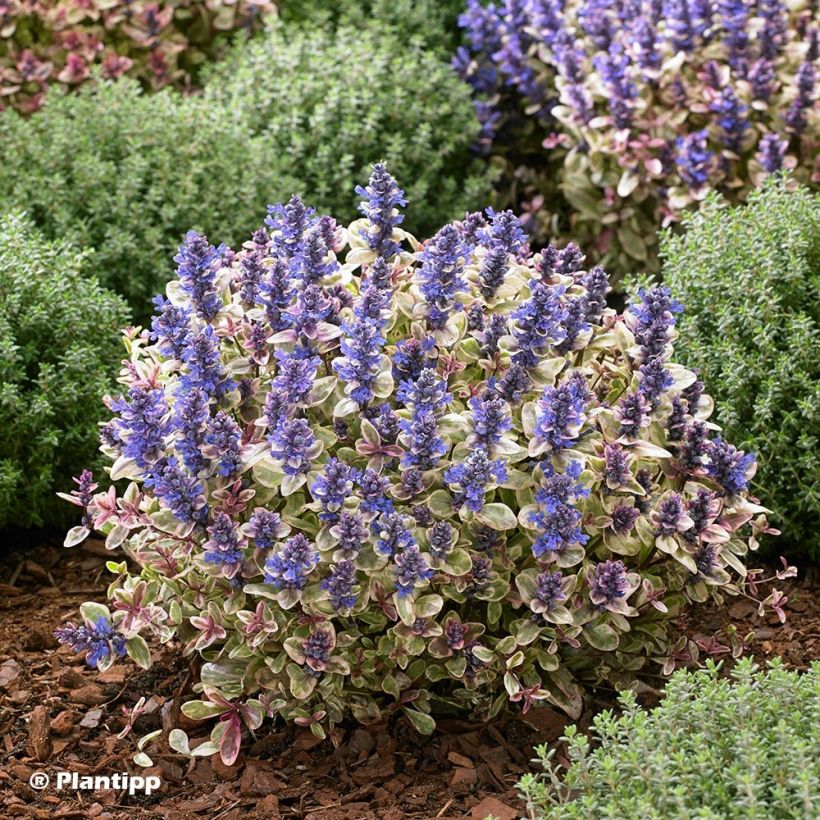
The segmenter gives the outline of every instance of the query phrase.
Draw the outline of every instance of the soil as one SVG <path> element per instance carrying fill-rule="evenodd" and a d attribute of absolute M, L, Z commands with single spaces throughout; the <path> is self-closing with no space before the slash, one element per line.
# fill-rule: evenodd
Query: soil
<path fill-rule="evenodd" d="M 495 817 L 507 820 L 526 814 L 514 784 L 531 768 L 535 745 L 556 743 L 566 724 L 566 717 L 550 709 L 532 710 L 526 718 L 510 718 L 487 725 L 460 721 L 441 721 L 433 738 L 421 738 L 401 721 L 370 728 L 349 726 L 331 740 L 318 740 L 306 729 L 266 725 L 233 767 L 225 767 L 217 758 L 186 759 L 173 753 L 160 739 L 146 748 L 155 765 L 146 771 L 133 763 L 137 739 L 151 731 L 181 726 L 194 738 L 206 732 L 179 714 L 179 698 L 190 686 L 190 668 L 175 646 L 154 650 L 155 665 L 147 672 L 125 663 L 98 674 L 53 639 L 53 629 L 77 616 L 77 606 L 85 600 L 104 600 L 107 575 L 104 564 L 109 554 L 95 540 L 70 551 L 52 539 L 30 550 L 6 550 L 0 568 L 0 817 L 17 817 L 116 820 L 134 818 L 233 820 L 240 818 L 310 818 L 314 820 Z M 803 577 L 780 584 L 789 597 L 787 622 L 758 617 L 755 606 L 732 598 L 722 606 L 704 606 L 677 624 L 708 652 L 731 661 L 730 632 L 748 637 L 745 649 L 761 661 L 780 654 L 788 667 L 803 669 L 820 655 L 820 603 L 817 580 Z M 87 791 L 57 790 L 54 784 L 57 771 L 73 771 L 81 775 L 160 775 L 161 789 L 149 796 L 118 790 Z M 143 695 L 149 698 L 130 735 L 117 737 L 127 723 L 126 715 Z M 52 778 L 50 787 L 35 791 L 28 782 L 34 772 L 44 772 Z M 584 729 L 601 702 L 593 699 L 580 724 Z"/>

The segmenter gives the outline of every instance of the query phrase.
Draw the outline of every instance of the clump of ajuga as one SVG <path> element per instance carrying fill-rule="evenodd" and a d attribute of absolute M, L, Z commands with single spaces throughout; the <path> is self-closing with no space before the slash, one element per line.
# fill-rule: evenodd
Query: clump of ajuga
<path fill-rule="evenodd" d="M 792 167 L 801 182 L 817 181 L 818 106 L 817 102 L 818 36 L 814 4 L 786 4 L 778 0 L 750 3 L 733 0 L 639 0 L 627 3 L 608 0 L 571 0 L 567 3 L 469 0 L 460 19 L 468 44 L 455 56 L 455 66 L 475 90 L 485 149 L 508 159 L 510 191 L 526 190 L 534 225 L 542 235 L 566 234 L 619 274 L 629 273 L 636 260 L 645 268 L 657 269 L 657 228 L 672 223 L 714 189 L 737 203 L 766 175 Z"/>
<path fill-rule="evenodd" d="M 94 636 L 94 663 L 103 667 L 122 651 L 107 627 L 126 638 L 124 650 L 142 666 L 151 663 L 145 636 L 178 643 L 184 654 L 200 656 L 199 699 L 182 706 L 189 718 L 220 717 L 207 744 L 195 750 L 235 759 L 244 725 L 255 730 L 267 714 L 308 725 L 321 736 L 348 715 L 364 723 L 403 712 L 420 732 L 432 732 L 435 714 L 467 711 L 492 717 L 513 704 L 553 703 L 577 716 L 581 703 L 580 681 L 623 681 L 644 668 L 670 669 L 695 646 L 667 641 L 667 623 L 687 601 L 743 592 L 744 556 L 766 524 L 764 510 L 746 495 L 755 459 L 725 442 L 707 420 L 713 406 L 695 375 L 670 361 L 678 306 L 663 287 L 647 291 L 622 317 L 605 307 L 607 276 L 601 268 L 586 270 L 576 246 L 531 253 L 517 218 L 510 212 L 473 213 L 443 228 L 423 246 L 400 228 L 404 195 L 383 165 L 376 165 L 366 188 L 358 188 L 364 217 L 344 229 L 295 198 L 270 208 L 266 223 L 236 252 L 191 232 L 176 257 L 178 277 L 158 299 L 151 329 L 128 332 L 122 395 L 106 400 L 114 416 L 101 433 L 113 480 L 131 480 L 123 494 L 94 494 L 89 475 L 74 496 L 85 518 L 66 540 L 71 546 L 96 528 L 130 560 L 108 565 L 118 575 L 110 590 L 114 610 L 87 603 L 82 636 L 60 635 L 82 651 Z M 187 739 L 176 733 L 174 747 L 188 750 Z"/>

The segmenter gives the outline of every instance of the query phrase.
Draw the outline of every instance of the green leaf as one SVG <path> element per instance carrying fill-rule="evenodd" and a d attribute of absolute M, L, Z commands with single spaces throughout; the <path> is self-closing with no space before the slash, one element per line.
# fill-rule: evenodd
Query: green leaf
<path fill-rule="evenodd" d="M 421 734 L 426 735 L 430 735 L 434 732 L 436 725 L 435 721 L 432 716 L 413 709 L 405 708 L 403 710 L 416 730 Z"/>
<path fill-rule="evenodd" d="M 151 660 L 149 648 L 145 640 L 141 636 L 137 635 L 126 640 L 126 649 L 128 656 L 132 658 L 142 669 L 149 669 L 151 666 Z"/>
<path fill-rule="evenodd" d="M 99 618 L 111 621 L 111 615 L 107 606 L 93 602 L 85 602 L 80 607 L 80 614 L 85 621 L 94 622 Z"/>
<path fill-rule="evenodd" d="M 476 518 L 481 522 L 494 529 L 501 531 L 510 529 L 514 529 L 517 525 L 517 519 L 514 513 L 507 505 L 500 503 L 485 504 L 483 509 L 476 514 Z"/>
<path fill-rule="evenodd" d="M 613 651 L 618 647 L 619 641 L 619 636 L 612 627 L 606 624 L 599 624 L 599 625 L 584 629 L 582 633 L 590 645 L 601 651 Z"/>
<path fill-rule="evenodd" d="M 223 714 L 227 708 L 219 704 L 198 700 L 194 700 L 182 704 L 181 711 L 189 718 L 193 720 L 202 720 L 214 717 Z"/>

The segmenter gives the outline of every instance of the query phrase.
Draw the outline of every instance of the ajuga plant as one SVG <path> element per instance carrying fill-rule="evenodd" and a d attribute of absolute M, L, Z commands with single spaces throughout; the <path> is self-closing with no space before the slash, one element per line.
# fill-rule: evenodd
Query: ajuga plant
<path fill-rule="evenodd" d="M 64 487 L 65 476 L 75 474 L 99 460 L 95 456 L 98 446 L 100 412 L 98 395 L 114 387 L 121 350 L 120 329 L 129 317 L 123 300 L 100 287 L 85 271 L 87 255 L 61 242 L 46 241 L 19 213 L 0 216 L 0 526 L 65 525 L 71 520 L 54 494 Z"/>
<path fill-rule="evenodd" d="M 188 229 L 221 230 L 229 241 L 238 240 L 254 227 L 277 171 L 230 112 L 176 94 L 169 89 L 151 95 L 143 93 L 136 81 L 124 79 L 85 87 L 79 93 L 67 95 L 54 91 L 36 117 L 24 118 L 12 110 L 0 115 L 0 143 L 3 147 L 3 160 L 0 164 L 0 207 L 22 207 L 49 238 L 67 238 L 77 245 L 96 250 L 85 270 L 127 298 L 140 320 L 150 314 L 152 296 L 173 274 L 172 256 Z"/>
<path fill-rule="evenodd" d="M 507 164 L 503 198 L 523 203 L 533 229 L 542 236 L 569 235 L 589 254 L 620 276 L 635 267 L 657 270 L 657 229 L 672 223 L 714 189 L 739 202 L 767 174 L 790 167 L 802 182 L 820 182 L 817 162 L 820 115 L 817 102 L 818 34 L 816 2 L 788 4 L 775 0 L 747 3 L 730 0 L 572 0 L 568 2 L 504 0 L 486 6 L 481 0 L 469 0 L 460 20 L 468 42 L 457 54 L 453 64 L 474 88 L 485 150 Z"/>
<path fill-rule="evenodd" d="M 820 357 L 816 354 L 820 332 L 820 198 L 783 180 L 775 180 L 751 195 L 747 207 L 728 208 L 713 196 L 702 213 L 684 220 L 685 235 L 666 235 L 662 244 L 663 272 L 671 287 L 684 298 L 687 308 L 682 324 L 681 359 L 711 386 L 718 406 L 716 418 L 731 439 L 757 453 L 759 469 L 753 481 L 753 492 L 779 513 L 775 523 L 784 533 L 782 549 L 790 556 L 816 560 L 820 555 Z"/>
<path fill-rule="evenodd" d="M 359 194 L 363 216 L 344 229 L 295 198 L 271 207 L 265 224 L 236 252 L 191 232 L 177 255 L 178 277 L 158 300 L 152 328 L 128 334 L 121 394 L 105 400 L 113 416 L 101 433 L 113 480 L 130 482 L 123 493 L 74 493 L 85 519 L 65 541 L 76 545 L 94 528 L 124 557 L 112 562 L 111 609 L 90 602 L 82 608 L 84 623 L 59 634 L 100 668 L 123 652 L 149 666 L 148 638 L 177 642 L 183 654 L 200 658 L 197 697 L 181 708 L 191 718 L 220 717 L 207 744 L 195 750 L 235 760 L 244 726 L 255 730 L 267 714 L 308 725 L 321 736 L 348 715 L 364 723 L 403 713 L 421 732 L 432 732 L 436 714 L 471 712 L 485 717 L 547 701 L 579 715 L 582 681 L 624 682 L 641 669 L 668 670 L 694 649 L 685 638 L 670 645 L 666 623 L 688 602 L 744 593 L 744 555 L 767 526 L 764 511 L 747 493 L 755 458 L 729 444 L 707 420 L 713 405 L 696 376 L 670 360 L 679 306 L 664 287 L 644 292 L 623 316 L 605 307 L 607 276 L 599 266 L 586 271 L 577 247 L 530 252 L 518 220 L 510 211 L 473 213 L 442 228 L 422 246 L 400 227 L 405 196 L 381 163 Z"/>
<path fill-rule="evenodd" d="M 554 750 L 537 749 L 545 774 L 525 776 L 519 785 L 528 804 L 528 817 L 538 820 L 585 818 L 638 817 L 654 820 L 670 817 L 772 817 L 797 819 L 815 816 L 820 789 L 820 664 L 815 663 L 803 674 L 786 670 L 777 658 L 764 673 L 749 659 L 743 659 L 727 678 L 711 660 L 700 672 L 678 670 L 666 686 L 662 703 L 651 711 L 640 708 L 632 691 L 622 693 L 620 714 L 608 709 L 593 718 L 592 739 L 570 726 L 564 739 L 570 764 L 566 769 L 553 761 Z"/>
<path fill-rule="evenodd" d="M 185 88 L 195 83 L 202 63 L 218 55 L 235 31 L 250 32 L 260 27 L 262 19 L 273 11 L 275 5 L 267 0 L 207 0 L 177 0 L 171 3 L 157 3 L 144 0 L 0 0 L 0 110 L 9 106 L 28 113 L 39 109 L 51 86 L 72 89 L 92 79 L 95 66 L 108 80 L 127 75 L 154 89 L 171 84 Z"/>
<path fill-rule="evenodd" d="M 491 176 L 472 150 L 480 130 L 467 87 L 459 80 L 439 54 L 406 35 L 401 27 L 373 22 L 363 25 L 272 26 L 264 36 L 241 46 L 209 72 L 206 94 L 210 104 L 228 108 L 265 142 L 265 156 L 279 167 L 274 196 L 285 198 L 293 191 L 312 191 L 315 206 L 349 222 L 357 213 L 346 193 L 367 176 L 372 163 L 384 158 L 399 178 L 408 179 L 407 229 L 426 239 L 443 224 L 486 202 Z"/>

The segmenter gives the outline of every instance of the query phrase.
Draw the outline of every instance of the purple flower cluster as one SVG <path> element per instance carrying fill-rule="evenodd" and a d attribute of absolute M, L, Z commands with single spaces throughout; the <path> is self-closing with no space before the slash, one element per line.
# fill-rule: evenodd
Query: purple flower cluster
<path fill-rule="evenodd" d="M 307 583 L 308 577 L 319 562 L 319 553 L 302 533 L 298 533 L 289 539 L 269 557 L 265 564 L 265 582 L 273 585 L 278 589 L 303 589 Z"/>
<path fill-rule="evenodd" d="M 187 296 L 197 315 L 207 321 L 212 320 L 222 308 L 222 300 L 216 288 L 216 276 L 219 265 L 226 250 L 223 244 L 218 249 L 210 245 L 206 237 L 190 230 L 174 259 L 178 266 L 177 274 L 182 292 Z"/>
<path fill-rule="evenodd" d="M 603 608 L 617 599 L 624 598 L 628 588 L 626 568 L 622 560 L 608 560 L 596 565 L 590 578 L 590 599 L 595 605 Z"/>
<path fill-rule="evenodd" d="M 124 636 L 115 631 L 109 620 L 100 615 L 93 623 L 89 622 L 79 626 L 69 623 L 62 627 L 55 630 L 55 636 L 61 644 L 67 645 L 78 654 L 86 653 L 86 663 L 93 668 L 97 668 L 100 663 L 111 658 L 124 658 L 126 653 L 126 644 Z"/>
<path fill-rule="evenodd" d="M 161 457 L 165 450 L 165 438 L 172 431 L 168 418 L 169 410 L 163 388 L 148 388 L 135 385 L 129 389 L 128 400 L 121 398 L 111 401 L 111 411 L 119 415 L 112 421 L 118 439 L 122 444 L 122 454 L 127 458 L 133 459 L 139 467 L 144 469 Z"/>
<path fill-rule="evenodd" d="M 283 523 L 279 513 L 272 512 L 262 507 L 255 507 L 245 528 L 246 535 L 252 540 L 256 548 L 266 551 L 272 548 L 275 542 L 288 531 L 288 527 Z"/>
<path fill-rule="evenodd" d="M 297 475 L 301 473 L 307 473 L 310 468 L 310 454 L 317 443 L 308 421 L 303 418 L 282 418 L 268 438 L 271 445 L 271 456 L 282 464 L 282 469 L 286 475 Z"/>
<path fill-rule="evenodd" d="M 400 421 L 400 429 L 407 439 L 407 451 L 402 455 L 401 463 L 403 467 L 417 467 L 422 470 L 431 469 L 447 451 L 447 447 L 439 433 L 436 417 L 437 413 L 449 403 L 451 396 L 446 390 L 446 383 L 439 378 L 433 368 L 428 367 L 421 371 L 415 382 L 405 381 L 401 383 L 397 392 L 397 398 L 411 408 L 411 419 Z"/>
<path fill-rule="evenodd" d="M 342 324 L 344 334 L 340 346 L 343 356 L 333 361 L 333 367 L 341 379 L 347 383 L 349 396 L 363 408 L 374 398 L 373 386 L 378 375 L 383 348 L 386 342 L 383 330 L 386 324 L 386 318 L 389 314 L 386 308 L 390 299 L 390 291 L 378 289 L 375 283 L 369 282 L 365 287 L 355 307 L 353 320 Z"/>
<path fill-rule="evenodd" d="M 578 480 L 582 471 L 581 462 L 574 461 L 569 464 L 563 474 L 557 473 L 550 467 L 545 468 L 542 486 L 536 491 L 535 499 L 539 507 L 538 511 L 531 514 L 531 519 L 540 532 L 532 546 L 533 553 L 538 560 L 546 554 L 548 559 L 556 552 L 560 552 L 568 548 L 585 544 L 589 539 L 581 527 L 582 515 L 575 505 L 576 499 L 588 496 L 589 492 Z"/>
<path fill-rule="evenodd" d="M 473 430 L 476 443 L 490 453 L 506 431 L 511 430 L 512 422 L 509 405 L 503 398 L 487 390 L 486 392 L 469 400 Z"/>
<path fill-rule="evenodd" d="M 364 198 L 360 205 L 360 210 L 369 221 L 370 225 L 362 234 L 371 250 L 375 251 L 378 256 L 389 259 L 400 253 L 401 248 L 393 238 L 393 231 L 405 219 L 398 209 L 406 205 L 404 193 L 398 186 L 395 179 L 390 175 L 383 163 L 377 163 L 374 167 L 367 187 L 356 186 L 356 193 Z"/>
<path fill-rule="evenodd" d="M 330 531 L 336 540 L 336 548 L 346 560 L 351 559 L 357 555 L 369 537 L 366 525 L 362 517 L 358 514 L 343 510 L 339 516 L 337 521 Z"/>
<path fill-rule="evenodd" d="M 397 512 L 389 512 L 381 515 L 372 525 L 372 531 L 377 536 L 376 549 L 381 555 L 395 556 L 400 552 L 416 545 L 415 539 L 412 533 L 412 520 Z"/>
<path fill-rule="evenodd" d="M 443 228 L 430 240 L 421 253 L 422 264 L 416 275 L 421 293 L 427 306 L 427 325 L 432 330 L 439 330 L 443 328 L 452 312 L 462 306 L 454 301 L 458 293 L 467 290 L 467 285 L 462 277 L 467 249 L 463 243 L 461 235 L 455 226 L 449 224 Z"/>
<path fill-rule="evenodd" d="M 344 560 L 333 566 L 327 578 L 322 581 L 321 588 L 329 593 L 331 604 L 336 612 L 349 611 L 356 603 L 357 597 L 353 590 L 356 580 L 356 569 L 353 561 Z"/>
<path fill-rule="evenodd" d="M 455 465 L 445 471 L 444 478 L 450 487 L 456 490 L 453 502 L 455 506 L 465 505 L 469 510 L 477 512 L 484 508 L 484 497 L 490 483 L 500 484 L 507 480 L 507 472 L 503 461 L 499 459 L 491 460 L 485 450 L 479 447 L 471 452 L 464 463 Z"/>
<path fill-rule="evenodd" d="M 549 347 L 561 343 L 566 337 L 565 323 L 567 318 L 567 313 L 563 298 L 564 290 L 563 286 L 550 286 L 541 281 L 531 280 L 530 297 L 519 307 L 512 312 L 513 330 L 518 349 L 513 358 L 514 362 L 528 368 L 535 367 Z"/>
<path fill-rule="evenodd" d="M 204 558 L 207 563 L 220 565 L 226 577 L 232 577 L 238 572 L 240 563 L 243 559 L 243 546 L 240 540 L 240 534 L 230 515 L 223 511 L 217 511 L 214 515 L 212 525 L 207 528 L 209 539 L 204 545 Z"/>
<path fill-rule="evenodd" d="M 754 454 L 742 452 L 721 438 L 715 437 L 708 446 L 706 453 L 708 460 L 706 468 L 708 475 L 720 484 L 728 494 L 738 494 L 748 489 L 750 479 L 755 463 Z"/>
<path fill-rule="evenodd" d="M 175 457 L 161 459 L 154 465 L 145 481 L 145 486 L 150 489 L 163 506 L 171 511 L 178 520 L 187 524 L 204 524 L 208 517 L 208 507 L 204 492 L 203 484 L 180 466 Z"/>
<path fill-rule="evenodd" d="M 337 521 L 339 512 L 346 498 L 350 497 L 357 475 L 356 470 L 337 458 L 331 458 L 325 465 L 322 473 L 310 487 L 313 498 L 321 503 L 322 509 L 320 516 L 323 520 Z"/>
<path fill-rule="evenodd" d="M 415 587 L 432 578 L 434 573 L 425 556 L 421 554 L 417 545 L 413 543 L 405 547 L 401 552 L 394 555 L 394 559 L 396 567 L 396 585 L 398 597 L 404 597 L 414 594 Z"/>
<path fill-rule="evenodd" d="M 644 363 L 658 357 L 668 358 L 672 330 L 676 322 L 675 314 L 682 312 L 683 307 L 672 298 L 669 289 L 663 286 L 655 286 L 648 290 L 639 289 L 636 300 L 631 304 L 625 317 L 628 325 L 634 334 L 637 347 L 636 361 Z"/>
<path fill-rule="evenodd" d="M 584 375 L 579 371 L 574 371 L 556 387 L 549 386 L 544 389 L 542 396 L 538 403 L 538 413 L 535 425 L 534 438 L 537 442 L 545 444 L 552 453 L 572 446 L 577 439 L 585 419 L 585 408 L 591 397 Z"/>

